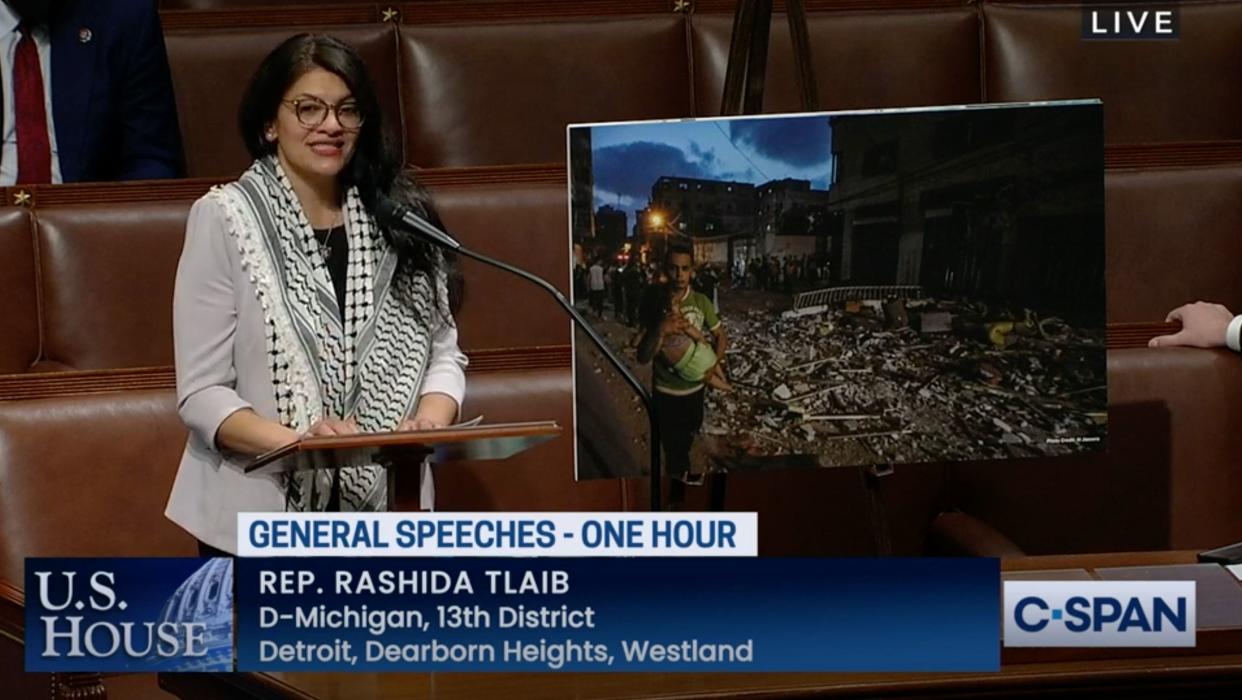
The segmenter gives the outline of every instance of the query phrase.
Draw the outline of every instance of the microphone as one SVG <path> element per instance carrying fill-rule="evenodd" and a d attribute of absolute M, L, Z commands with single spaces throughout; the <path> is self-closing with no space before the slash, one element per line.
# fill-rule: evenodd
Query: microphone
<path fill-rule="evenodd" d="M 517 276 L 539 287 L 550 294 L 622 377 L 640 400 L 647 414 L 650 434 L 650 460 L 649 465 L 650 507 L 652 511 L 662 510 L 661 487 L 662 473 L 660 431 L 655 415 L 652 396 L 606 341 L 553 284 L 523 269 L 462 246 L 455 238 L 431 223 L 414 210 L 380 193 L 377 198 L 374 214 L 377 220 L 391 230 L 415 235 L 431 243 L 451 250 L 460 255 Z"/>
<path fill-rule="evenodd" d="M 461 244 L 450 235 L 432 224 L 412 209 L 383 194 L 378 194 L 376 202 L 375 216 L 380 223 L 390 228 L 414 233 L 429 240 L 433 243 L 456 251 L 461 248 Z"/>

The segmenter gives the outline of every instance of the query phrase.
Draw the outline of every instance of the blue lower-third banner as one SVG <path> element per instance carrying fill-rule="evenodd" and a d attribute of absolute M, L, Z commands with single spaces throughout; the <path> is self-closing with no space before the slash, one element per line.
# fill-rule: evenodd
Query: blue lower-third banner
<path fill-rule="evenodd" d="M 238 559 L 237 564 L 238 671 L 358 670 L 525 671 L 993 671 L 999 669 L 1000 581 L 997 560 L 885 559 L 293 559 Z"/>
<path fill-rule="evenodd" d="M 26 560 L 25 637 L 25 669 L 31 672 L 92 671 L 106 672 L 231 671 L 233 662 L 233 560 L 229 558 L 30 558 Z"/>

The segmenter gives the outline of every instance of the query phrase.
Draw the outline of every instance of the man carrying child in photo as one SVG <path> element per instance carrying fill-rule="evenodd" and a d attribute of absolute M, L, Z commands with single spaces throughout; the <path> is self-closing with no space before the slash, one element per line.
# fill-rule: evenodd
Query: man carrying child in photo
<path fill-rule="evenodd" d="M 653 404 L 660 430 L 668 473 L 675 479 L 700 481 L 701 475 L 690 475 L 690 455 L 695 437 L 702 427 L 704 416 L 704 384 L 709 384 L 722 392 L 732 389 L 724 376 L 722 365 L 727 339 L 713 303 L 704 295 L 691 287 L 694 270 L 693 248 L 683 243 L 670 243 L 665 256 L 666 284 L 649 286 L 645 297 L 640 321 L 644 331 L 638 349 L 638 362 L 653 362 Z M 708 332 L 714 340 L 713 345 L 707 342 Z"/>

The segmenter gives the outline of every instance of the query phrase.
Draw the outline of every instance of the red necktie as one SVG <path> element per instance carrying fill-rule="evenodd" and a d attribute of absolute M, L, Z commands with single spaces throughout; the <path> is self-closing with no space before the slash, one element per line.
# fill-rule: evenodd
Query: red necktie
<path fill-rule="evenodd" d="M 45 104 L 44 85 L 38 49 L 29 28 L 23 23 L 19 28 L 21 36 L 16 49 L 13 71 L 15 121 L 18 157 L 17 184 L 38 184 L 51 182 L 51 154 Z"/>

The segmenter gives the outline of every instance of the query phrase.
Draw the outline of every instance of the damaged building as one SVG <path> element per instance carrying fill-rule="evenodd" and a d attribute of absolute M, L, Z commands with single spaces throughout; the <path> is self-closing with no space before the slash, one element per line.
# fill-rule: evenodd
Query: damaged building
<path fill-rule="evenodd" d="M 728 181 L 662 176 L 653 184 L 648 207 L 636 212 L 635 233 L 644 237 L 654 249 L 658 249 L 667 235 L 685 236 L 693 242 L 697 262 L 733 267 L 737 260 L 744 262 L 756 257 L 824 254 L 832 243 L 831 233 L 840 228 L 839 215 L 829 211 L 829 191 L 813 189 L 811 181 L 789 178 L 769 181 L 759 185 Z"/>
<path fill-rule="evenodd" d="M 1072 309 L 1081 319 L 1102 323 L 1104 310 L 1103 171 L 1099 106 L 1070 109 L 1018 108 L 830 117 L 836 181 L 830 191 L 831 208 L 842 224 L 831 246 L 833 279 L 840 284 L 919 284 L 932 294 L 1011 300 L 1014 304 L 1042 308 Z"/>
<path fill-rule="evenodd" d="M 734 246 L 745 246 L 754 231 L 756 194 L 754 184 L 703 179 L 661 176 L 652 184 L 650 200 L 647 207 L 636 212 L 635 232 L 643 236 L 650 249 L 661 250 L 665 239 L 670 235 L 685 236 L 695 241 L 696 259 L 702 263 L 726 263 Z"/>

